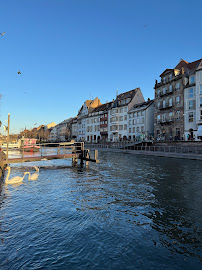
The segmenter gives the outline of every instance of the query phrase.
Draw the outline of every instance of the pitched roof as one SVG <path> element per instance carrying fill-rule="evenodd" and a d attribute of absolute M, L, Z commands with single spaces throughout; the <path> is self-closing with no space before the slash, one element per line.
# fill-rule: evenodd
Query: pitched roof
<path fill-rule="evenodd" d="M 136 89 L 131 90 L 127 92 L 119 94 L 117 97 L 117 100 L 120 100 L 128 98 L 133 98 L 137 91 L 141 89 L 140 88 L 136 88 Z"/>
<path fill-rule="evenodd" d="M 180 61 L 176 67 L 174 68 L 177 69 L 182 69 L 180 68 L 185 67 L 189 69 L 187 70 L 196 70 L 202 59 L 198 59 L 200 60 L 197 60 L 193 62 L 188 62 L 184 60 Z"/>
<path fill-rule="evenodd" d="M 141 107 L 148 107 L 155 101 L 153 100 L 149 100 L 135 105 L 134 105 L 130 111 L 134 110 L 135 109 L 141 109 Z"/>
<path fill-rule="evenodd" d="M 162 76 L 166 73 L 171 73 L 169 72 L 173 71 L 173 69 L 167 69 L 159 76 L 161 77 Z"/>
<path fill-rule="evenodd" d="M 113 102 L 109 102 L 104 104 L 103 104 L 95 108 L 94 108 L 92 112 L 94 113 L 95 112 L 104 111 L 110 108 L 111 107 Z"/>

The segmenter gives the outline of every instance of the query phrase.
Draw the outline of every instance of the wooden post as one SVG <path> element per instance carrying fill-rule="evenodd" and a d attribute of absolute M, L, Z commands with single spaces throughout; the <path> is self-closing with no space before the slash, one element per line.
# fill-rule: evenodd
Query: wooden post
<path fill-rule="evenodd" d="M 95 150 L 95 160 L 97 160 L 98 154 L 98 150 Z"/>
<path fill-rule="evenodd" d="M 57 154 L 60 155 L 60 145 L 59 143 L 58 152 Z"/>
<path fill-rule="evenodd" d="M 86 154 L 86 158 L 89 158 L 89 149 L 85 150 L 87 151 Z M 86 166 L 88 169 L 89 165 L 89 161 L 86 161 Z"/>
<path fill-rule="evenodd" d="M 8 164 L 8 153 L 9 139 L 9 135 L 10 121 L 10 113 L 8 113 L 8 121 L 7 134 L 7 151 L 6 160 L 6 164 Z"/>

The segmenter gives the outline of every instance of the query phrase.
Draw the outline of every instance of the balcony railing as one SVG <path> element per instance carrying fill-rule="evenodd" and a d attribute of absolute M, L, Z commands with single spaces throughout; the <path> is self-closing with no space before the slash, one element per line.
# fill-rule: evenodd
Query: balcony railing
<path fill-rule="evenodd" d="M 167 103 L 164 105 L 160 105 L 159 109 L 162 110 L 167 109 L 172 107 L 172 104 Z"/>
<path fill-rule="evenodd" d="M 172 124 L 172 123 L 174 119 L 172 118 L 167 118 L 169 119 L 165 118 L 167 119 L 161 120 L 159 122 L 161 125 Z"/>

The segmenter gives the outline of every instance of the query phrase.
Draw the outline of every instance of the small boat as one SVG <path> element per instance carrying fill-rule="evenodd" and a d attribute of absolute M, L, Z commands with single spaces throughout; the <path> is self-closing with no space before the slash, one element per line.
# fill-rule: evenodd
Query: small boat
<path fill-rule="evenodd" d="M 37 139 L 22 138 L 21 141 L 21 145 L 20 149 L 21 151 L 30 152 L 36 152 L 40 150 L 40 146 L 36 145 L 36 143 Z"/>

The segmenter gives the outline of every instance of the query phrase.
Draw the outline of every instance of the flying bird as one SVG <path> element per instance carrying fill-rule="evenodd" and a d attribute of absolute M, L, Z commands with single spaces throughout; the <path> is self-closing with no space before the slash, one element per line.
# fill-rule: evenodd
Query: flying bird
<path fill-rule="evenodd" d="M 21 74 L 20 70 L 19 69 L 18 74 Z"/>
<path fill-rule="evenodd" d="M 0 33 L 3 37 L 5 35 L 5 31 L 4 33 Z"/>

